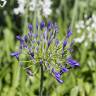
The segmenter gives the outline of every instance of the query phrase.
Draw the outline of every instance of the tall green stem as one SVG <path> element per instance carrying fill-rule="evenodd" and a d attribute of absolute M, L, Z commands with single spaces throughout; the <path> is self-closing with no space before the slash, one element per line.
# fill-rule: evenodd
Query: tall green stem
<path fill-rule="evenodd" d="M 71 21 L 72 30 L 74 27 L 73 28 L 74 25 L 75 20 L 76 22 L 77 16 L 77 11 L 78 13 L 77 9 L 78 11 L 78 6 L 79 0 L 75 0 L 75 2 L 73 10 L 72 23 Z"/>
<path fill-rule="evenodd" d="M 43 66 L 41 63 L 40 68 L 41 66 L 41 72 L 40 85 L 40 96 L 43 96 L 43 79 L 44 75 Z"/>

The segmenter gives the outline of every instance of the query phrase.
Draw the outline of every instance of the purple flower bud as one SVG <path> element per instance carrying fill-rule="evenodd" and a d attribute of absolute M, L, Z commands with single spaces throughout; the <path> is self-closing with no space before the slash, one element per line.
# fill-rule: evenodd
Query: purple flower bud
<path fill-rule="evenodd" d="M 74 40 L 72 40 L 71 44 L 70 42 L 70 47 L 72 47 L 74 43 Z"/>
<path fill-rule="evenodd" d="M 35 49 L 35 46 L 31 46 L 32 49 Z"/>
<path fill-rule="evenodd" d="M 56 33 L 58 33 L 58 26 L 55 22 L 54 27 L 55 34 Z"/>
<path fill-rule="evenodd" d="M 64 55 L 64 50 L 62 50 L 62 58 Z"/>
<path fill-rule="evenodd" d="M 50 32 L 50 40 L 53 34 L 53 32 Z"/>
<path fill-rule="evenodd" d="M 73 51 L 72 47 L 74 43 L 74 39 L 70 44 L 70 48 L 69 46 L 68 51 L 73 52 Z"/>
<path fill-rule="evenodd" d="M 45 26 L 45 22 L 43 20 L 40 24 L 40 29 L 42 30 Z"/>
<path fill-rule="evenodd" d="M 21 41 L 22 40 L 19 34 L 18 36 L 17 34 L 16 38 Z"/>
<path fill-rule="evenodd" d="M 47 28 L 43 34 L 45 40 L 47 40 Z"/>
<path fill-rule="evenodd" d="M 24 48 L 28 48 L 27 44 L 24 44 L 23 46 Z"/>
<path fill-rule="evenodd" d="M 33 76 L 33 74 L 30 68 L 26 68 L 26 71 L 29 76 Z"/>
<path fill-rule="evenodd" d="M 54 36 L 53 38 L 55 38 L 58 32 L 58 26 L 55 22 L 54 27 L 53 37 Z"/>
<path fill-rule="evenodd" d="M 72 68 L 76 66 L 80 66 L 80 65 L 77 61 L 73 60 L 70 56 L 68 59 L 67 57 L 67 62 L 69 63 Z"/>
<path fill-rule="evenodd" d="M 51 40 L 48 40 L 48 49 L 50 45 L 51 44 Z"/>
<path fill-rule="evenodd" d="M 54 75 L 55 73 L 55 77 L 60 78 L 61 74 L 60 76 L 60 72 L 55 72 Z"/>
<path fill-rule="evenodd" d="M 37 46 L 36 48 L 36 52 L 38 52 L 39 48 Z"/>
<path fill-rule="evenodd" d="M 72 48 L 68 48 L 69 53 L 70 52 L 73 52 L 73 49 Z"/>
<path fill-rule="evenodd" d="M 28 28 L 31 32 L 33 29 L 33 28 L 32 24 L 30 24 L 29 23 Z"/>
<path fill-rule="evenodd" d="M 20 42 L 20 49 L 22 49 L 24 44 L 24 41 L 20 36 L 21 35 L 16 36 L 16 37 Z"/>
<path fill-rule="evenodd" d="M 57 77 L 55 77 L 58 82 L 62 84 L 63 82 L 64 84 L 64 81 Z"/>
<path fill-rule="evenodd" d="M 9 55 L 14 56 L 15 56 L 17 60 L 19 60 L 19 56 L 20 52 L 14 52 Z"/>
<path fill-rule="evenodd" d="M 67 40 L 64 40 L 63 43 L 63 51 L 64 49 L 65 48 L 67 44 Z"/>
<path fill-rule="evenodd" d="M 56 77 L 60 78 L 61 74 L 60 76 L 60 72 L 56 72 L 54 68 L 52 68 L 52 72 L 55 76 Z"/>
<path fill-rule="evenodd" d="M 67 34 L 66 38 L 69 38 L 72 34 L 72 30 L 71 32 L 70 27 L 67 32 Z"/>
<path fill-rule="evenodd" d="M 22 36 L 18 35 L 16 37 L 20 42 L 24 42 L 24 40 L 20 37 Z"/>
<path fill-rule="evenodd" d="M 36 22 L 36 28 L 38 31 L 38 22 Z"/>
<path fill-rule="evenodd" d="M 15 52 L 11 53 L 11 56 L 15 56 L 21 54 L 18 52 Z"/>
<path fill-rule="evenodd" d="M 52 71 L 56 80 L 60 83 L 62 84 L 63 82 L 64 81 L 60 79 L 61 75 L 60 76 L 60 72 L 56 72 L 53 67 L 52 70 Z"/>
<path fill-rule="evenodd" d="M 64 67 L 60 70 L 64 73 L 64 72 L 68 72 L 68 69 Z"/>
<path fill-rule="evenodd" d="M 39 64 L 43 64 L 43 61 L 41 60 L 40 59 Z"/>

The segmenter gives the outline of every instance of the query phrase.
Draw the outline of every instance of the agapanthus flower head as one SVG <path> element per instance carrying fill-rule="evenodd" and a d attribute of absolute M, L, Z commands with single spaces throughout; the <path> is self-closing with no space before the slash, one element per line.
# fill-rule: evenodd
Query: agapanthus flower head
<path fill-rule="evenodd" d="M 28 27 L 29 31 L 27 35 L 23 36 L 16 36 L 16 38 L 20 41 L 20 45 L 19 48 L 21 49 L 16 52 L 12 53 L 11 56 L 15 56 L 18 60 L 18 61 L 23 63 L 28 62 L 26 63 L 31 62 L 32 65 L 28 66 L 26 64 L 23 64 L 23 66 L 27 73 L 32 75 L 30 69 L 29 71 L 30 66 L 38 66 L 43 65 L 44 71 L 48 70 L 59 83 L 63 83 L 65 81 L 61 80 L 63 74 L 64 74 L 70 71 L 70 69 L 81 65 L 75 60 L 71 58 L 68 58 L 68 56 L 71 56 L 70 51 L 68 49 L 72 47 L 73 43 L 72 41 L 70 44 L 68 38 L 72 35 L 72 31 L 68 29 L 67 36 L 66 34 L 65 39 L 60 41 L 57 37 L 58 33 L 58 27 L 56 23 L 48 22 L 49 23 L 45 23 L 43 20 L 40 24 L 38 23 L 39 30 L 32 30 L 32 25 L 29 24 Z M 22 56 L 18 54 L 21 54 L 25 56 L 20 57 Z M 27 70 L 26 67 L 26 65 L 27 66 Z M 35 31 L 37 32 L 34 32 Z"/>

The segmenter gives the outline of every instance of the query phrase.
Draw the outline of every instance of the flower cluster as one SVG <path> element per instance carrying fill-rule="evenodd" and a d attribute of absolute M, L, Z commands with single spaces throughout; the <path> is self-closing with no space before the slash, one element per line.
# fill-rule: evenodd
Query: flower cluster
<path fill-rule="evenodd" d="M 75 41 L 80 43 L 84 42 L 84 44 L 87 48 L 89 42 L 92 42 L 90 43 L 94 42 L 93 43 L 96 42 L 96 15 L 94 14 L 90 17 L 89 18 L 86 14 L 84 17 L 84 20 L 81 20 L 77 22 L 76 26 L 77 34 L 81 37 L 76 38 Z"/>
<path fill-rule="evenodd" d="M 70 53 L 72 52 L 72 47 L 74 42 L 69 43 L 69 39 L 72 34 L 72 32 L 69 27 L 67 33 L 67 34 L 64 40 L 60 41 L 57 37 L 58 31 L 58 27 L 56 23 L 53 23 L 49 21 L 47 24 L 43 21 L 39 24 L 36 24 L 35 32 L 34 33 L 34 29 L 32 25 L 33 24 L 29 24 L 28 26 L 28 30 L 29 30 L 28 34 L 22 37 L 18 35 L 18 36 L 15 37 L 20 41 L 20 44 L 18 52 L 15 52 L 11 53 L 11 56 L 15 56 L 19 63 L 30 62 L 31 62 L 31 65 L 28 65 L 27 63 L 26 67 L 25 64 L 21 65 L 24 67 L 24 65 L 27 73 L 32 76 L 32 74 L 29 68 L 35 65 L 36 66 L 40 66 L 42 63 L 43 67 L 43 70 L 46 71 L 46 70 L 50 72 L 55 78 L 59 83 L 63 83 L 63 79 L 62 81 L 61 78 L 62 74 L 69 71 L 70 69 L 81 65 L 78 62 L 73 59 L 72 58 Z M 28 66 L 30 67 L 27 67 Z"/>
<path fill-rule="evenodd" d="M 48 17 L 52 12 L 51 8 L 52 2 L 51 0 L 42 0 L 44 1 L 40 0 L 30 0 L 29 2 L 25 0 L 18 0 L 18 8 L 15 8 L 14 11 L 15 14 L 23 14 L 27 12 L 25 11 L 27 7 L 27 10 L 32 12 L 37 11 L 41 12 L 42 15 L 43 13 L 43 16 Z"/>

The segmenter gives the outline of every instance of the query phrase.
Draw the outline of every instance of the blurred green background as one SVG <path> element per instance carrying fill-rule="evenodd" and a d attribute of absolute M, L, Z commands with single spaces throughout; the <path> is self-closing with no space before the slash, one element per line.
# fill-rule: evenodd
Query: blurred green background
<path fill-rule="evenodd" d="M 24 70 L 18 65 L 18 61 L 10 56 L 10 53 L 16 50 L 18 43 L 16 39 L 16 35 L 20 34 L 21 36 L 27 29 L 27 24 L 30 22 L 35 22 L 35 18 L 36 16 L 35 12 L 31 13 L 32 12 L 27 12 L 23 15 L 16 15 L 13 13 L 13 9 L 18 6 L 17 1 L 15 0 L 7 0 L 7 4 L 2 8 L 0 6 L 0 96 L 39 96 L 39 78 L 35 77 L 28 77 L 28 76 Z M 79 63 L 80 61 L 80 68 L 77 68 L 73 70 L 69 73 L 64 74 L 64 84 L 60 84 L 56 81 L 48 74 L 45 73 L 44 87 L 44 91 L 43 92 L 44 96 L 96 96 L 96 46 L 95 41 L 93 42 L 89 42 L 85 37 L 85 40 L 81 43 L 76 42 L 74 45 L 74 51 L 73 56 Z M 51 10 L 52 8 L 52 13 L 49 17 L 48 19 L 54 22 L 57 22 L 59 27 L 59 38 L 63 40 L 66 31 L 69 24 L 71 25 L 73 31 L 73 35 L 72 38 L 79 37 L 79 36 L 75 27 L 76 23 L 80 20 L 84 20 L 84 16 L 86 13 L 89 19 L 93 16 L 91 15 L 96 13 L 96 0 L 52 0 L 52 5 Z M 88 43 L 87 47 L 85 47 L 84 42 L 87 41 Z M 80 35 L 86 31 L 86 27 Z M 96 34 L 96 30 L 93 30 L 94 34 Z M 40 17 L 44 18 L 43 16 Z"/>

